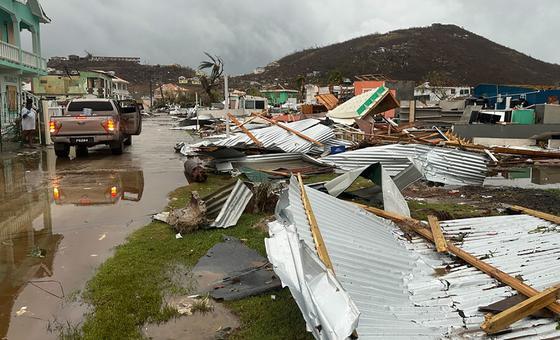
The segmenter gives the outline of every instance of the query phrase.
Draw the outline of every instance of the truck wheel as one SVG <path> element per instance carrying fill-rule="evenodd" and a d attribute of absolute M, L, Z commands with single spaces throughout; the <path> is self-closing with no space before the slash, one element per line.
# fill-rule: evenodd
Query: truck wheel
<path fill-rule="evenodd" d="M 79 145 L 81 146 L 76 146 L 76 155 L 79 157 L 84 157 L 88 155 L 88 148 L 87 146 Z"/>
<path fill-rule="evenodd" d="M 124 145 L 128 146 L 132 145 L 132 136 L 129 136 L 125 139 L 124 144 Z"/>
<path fill-rule="evenodd" d="M 70 149 L 70 147 L 68 144 L 64 143 L 54 143 L 54 147 L 55 153 L 57 157 L 66 158 L 68 157 Z"/>
<path fill-rule="evenodd" d="M 123 152 L 124 146 L 124 142 L 121 138 L 121 140 L 110 145 L 112 154 L 117 155 L 121 155 Z"/>

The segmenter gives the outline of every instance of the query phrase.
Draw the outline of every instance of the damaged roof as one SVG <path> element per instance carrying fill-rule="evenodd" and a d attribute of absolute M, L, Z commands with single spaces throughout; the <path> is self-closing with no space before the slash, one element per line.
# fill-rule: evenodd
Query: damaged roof
<path fill-rule="evenodd" d="M 399 103 L 389 89 L 383 86 L 356 96 L 341 104 L 327 113 L 327 116 L 331 118 L 337 122 L 352 125 L 355 121 L 355 119 L 359 119 L 368 115 L 372 115 L 390 110 L 399 107 Z"/>
<path fill-rule="evenodd" d="M 369 165 L 376 162 L 380 162 L 391 176 L 395 176 L 413 163 L 417 166 L 426 180 L 434 182 L 452 185 L 482 185 L 486 177 L 487 167 L 487 157 L 481 154 L 453 149 L 416 144 L 392 144 L 394 145 L 375 146 L 323 157 L 322 161 L 332 164 L 346 171 Z"/>
<path fill-rule="evenodd" d="M 477 309 L 515 294 L 513 290 L 474 268 L 464 264 L 450 256 L 437 253 L 432 245 L 419 238 L 413 238 L 410 243 L 392 222 L 368 213 L 354 205 L 313 189 L 305 188 L 333 266 L 333 273 L 322 266 L 307 267 L 307 261 L 320 262 L 315 250 L 301 256 L 301 249 L 315 249 L 298 182 L 293 178 L 277 206 L 277 221 L 270 223 L 270 238 L 266 241 L 269 258 L 283 283 L 290 288 L 311 331 L 317 339 L 341 339 L 349 336 L 354 325 L 354 305 L 359 313 L 356 331 L 360 339 L 393 339 L 490 338 L 479 329 L 485 315 Z M 560 226 L 526 215 L 518 215 L 447 221 L 440 222 L 446 236 L 463 236 L 461 248 L 511 275 L 521 275 L 526 283 L 541 291 L 560 281 Z M 550 318 L 526 318 L 512 325 L 512 329 L 493 336 L 498 339 L 520 338 L 537 339 L 560 337 L 556 322 Z M 310 280 L 317 277 L 324 285 L 314 286 L 311 295 L 301 280 Z M 325 299 L 338 284 L 344 289 L 331 299 Z M 338 319 L 336 326 L 329 324 L 324 329 L 317 326 Z M 450 269 L 443 276 L 436 269 Z M 303 244 L 294 248 L 294 238 Z M 333 334 L 332 329 L 346 332 Z M 324 296 L 320 301 L 314 296 Z"/>

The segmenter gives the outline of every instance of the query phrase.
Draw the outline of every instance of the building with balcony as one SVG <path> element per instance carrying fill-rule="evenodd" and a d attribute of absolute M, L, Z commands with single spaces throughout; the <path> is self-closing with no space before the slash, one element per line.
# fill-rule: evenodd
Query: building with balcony
<path fill-rule="evenodd" d="M 129 82 L 121 78 L 114 76 L 112 80 L 113 88 L 113 95 L 115 99 L 120 100 L 130 99 L 131 97 L 130 93 L 128 89 Z"/>
<path fill-rule="evenodd" d="M 33 79 L 32 86 L 33 95 L 46 99 L 63 100 L 82 97 L 89 95 L 99 98 L 116 98 L 114 91 L 114 80 L 118 78 L 114 76 L 114 73 L 102 71 L 74 71 L 67 73 L 60 71 L 55 71 L 54 73 L 37 77 Z M 124 92 L 120 90 L 119 94 Z"/>
<path fill-rule="evenodd" d="M 37 0 L 0 0 L 0 120 L 2 131 L 18 117 L 22 102 L 22 81 L 30 81 L 33 77 L 46 74 L 46 59 L 41 56 L 40 24 L 49 23 L 50 21 Z M 23 43 L 30 42 L 30 47 L 25 49 Z"/>

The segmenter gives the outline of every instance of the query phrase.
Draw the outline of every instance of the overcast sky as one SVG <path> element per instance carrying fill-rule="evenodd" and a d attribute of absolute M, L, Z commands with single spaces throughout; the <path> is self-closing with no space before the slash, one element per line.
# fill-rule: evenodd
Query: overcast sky
<path fill-rule="evenodd" d="M 224 59 L 227 74 L 246 73 L 292 52 L 310 47 L 321 46 L 376 32 L 382 33 L 396 29 L 429 25 L 434 22 L 455 24 L 499 43 L 548 62 L 560 63 L 560 49 L 556 35 L 560 28 L 560 0 L 543 0 L 532 2 L 513 0 L 424 0 L 420 1 L 404 0 L 379 1 L 369 0 L 281 0 L 158 0 L 41 0 L 42 6 L 53 22 L 42 26 L 42 53 L 47 56 L 83 55 L 86 50 L 98 55 L 140 56 L 143 62 L 165 64 L 177 63 L 195 68 L 204 57 L 203 51 L 219 55 Z"/>

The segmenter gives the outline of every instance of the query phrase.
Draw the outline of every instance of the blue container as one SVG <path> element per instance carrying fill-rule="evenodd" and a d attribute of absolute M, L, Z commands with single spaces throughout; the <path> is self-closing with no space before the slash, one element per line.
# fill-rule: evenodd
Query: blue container
<path fill-rule="evenodd" d="M 346 146 L 342 145 L 338 145 L 340 146 L 331 146 L 330 154 L 336 154 L 341 153 L 346 151 Z"/>

